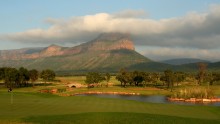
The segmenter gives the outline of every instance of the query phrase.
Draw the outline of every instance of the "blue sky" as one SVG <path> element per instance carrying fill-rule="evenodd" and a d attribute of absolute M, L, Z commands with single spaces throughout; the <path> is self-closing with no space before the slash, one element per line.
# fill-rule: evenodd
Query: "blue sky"
<path fill-rule="evenodd" d="M 25 47 L 46 46 L 53 43 L 67 46 L 81 43 L 93 38 L 102 32 L 113 32 L 111 31 L 123 32 L 128 30 L 134 30 L 134 32 L 130 32 L 134 37 L 134 42 L 136 46 L 136 50 L 144 55 L 156 60 L 158 60 L 181 57 L 198 58 L 212 60 L 219 60 L 220 56 L 212 54 L 220 53 L 217 41 L 219 37 L 218 26 L 213 25 L 218 23 L 218 16 L 214 13 L 218 14 L 220 6 L 220 0 L 137 0 L 67 0 L 0 0 L 0 50 L 21 48 Z M 121 29 L 116 29 L 120 21 L 127 22 L 124 24 L 132 24 L 131 29 L 126 28 L 122 25 Z M 79 31 L 77 25 L 80 21 L 77 20 L 83 21 L 88 20 L 92 23 L 85 23 L 82 25 L 83 29 Z M 210 38 L 200 42 L 204 33 Z M 99 23 L 103 24 L 101 28 L 100 25 L 92 21 L 97 19 Z M 55 33 L 54 29 L 59 29 L 60 33 Z M 116 27 L 109 27 L 109 23 Z M 166 28 L 175 28 L 171 31 Z M 146 28 L 146 32 L 142 29 L 140 27 Z M 66 24 L 66 28 L 60 26 Z M 211 41 L 211 45 L 205 41 Z M 179 34 L 172 35 L 177 32 L 179 32 Z M 173 50 L 176 54 L 171 54 Z M 177 23 L 182 21 L 181 25 Z M 210 26 L 211 22 L 215 23 Z M 189 29 L 193 26 L 196 28 Z M 70 37 L 71 33 L 75 34 Z M 190 53 L 184 54 L 186 51 Z M 191 57 L 187 55 L 191 53 Z M 70 29 L 71 25 L 74 28 Z M 168 30 L 169 34 L 163 32 L 167 32 Z M 191 33 L 186 33 L 191 31 Z M 85 36 L 85 38 L 80 37 Z"/>
<path fill-rule="evenodd" d="M 138 0 L 138 2 L 135 0 L 75 0 L 18 0 L 0 0 L 0 16 L 1 14 L 0 27 L 1 27 L 0 32 L 3 33 L 22 31 L 32 28 L 40 27 L 44 27 L 48 26 L 42 22 L 48 17 L 55 18 L 69 18 L 75 16 L 81 16 L 99 13 L 105 12 L 108 13 L 113 13 L 129 9 L 136 10 L 145 10 L 149 14 L 150 18 L 156 19 L 177 17 L 184 15 L 189 12 L 193 11 L 197 11 L 201 12 L 207 9 L 210 4 L 220 3 L 220 1 L 218 0 L 169 0 L 169 2 L 166 0 Z"/>

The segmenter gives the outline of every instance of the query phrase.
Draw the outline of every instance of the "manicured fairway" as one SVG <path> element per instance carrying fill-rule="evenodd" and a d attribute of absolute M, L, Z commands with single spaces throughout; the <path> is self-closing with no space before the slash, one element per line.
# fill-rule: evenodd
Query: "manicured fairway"
<path fill-rule="evenodd" d="M 52 123 L 50 124 L 59 123 L 70 123 L 79 124 L 83 123 L 88 124 L 94 123 L 95 124 L 190 124 L 188 123 L 197 124 L 205 124 L 209 123 L 210 124 L 218 123 L 220 122 L 216 120 L 200 119 L 192 118 L 180 117 L 161 115 L 150 114 L 142 113 L 122 113 L 124 112 L 119 113 L 115 113 L 111 112 L 107 113 L 100 112 L 102 113 L 86 113 L 78 114 L 64 115 L 44 116 L 32 117 L 26 118 L 25 117 L 24 122 L 41 123 Z"/>
<path fill-rule="evenodd" d="M 166 104 L 160 104 L 146 103 L 134 101 L 116 99 L 100 98 L 89 96 L 81 96 L 61 97 L 48 94 L 32 93 L 13 93 L 13 101 L 12 101 L 11 93 L 4 92 L 0 92 L 0 119 L 1 123 L 20 123 L 24 122 L 29 123 L 74 123 L 128 123 L 177 123 L 220 123 L 220 107 L 198 106 L 186 106 Z"/>

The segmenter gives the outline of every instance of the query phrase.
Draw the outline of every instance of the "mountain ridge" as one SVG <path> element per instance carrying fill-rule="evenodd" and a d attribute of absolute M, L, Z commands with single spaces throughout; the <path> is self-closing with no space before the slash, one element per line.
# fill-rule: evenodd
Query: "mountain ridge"
<path fill-rule="evenodd" d="M 9 50 L 5 52 L 0 51 L 0 66 L 20 67 L 21 66 L 31 69 L 34 68 L 41 70 L 47 68 L 52 69 L 56 71 L 75 70 L 85 70 L 89 71 L 94 70 L 114 70 L 114 71 L 136 64 L 146 62 L 150 62 L 151 60 L 136 52 L 134 46 L 133 42 L 130 38 L 128 34 L 110 33 L 105 33 L 100 35 L 95 39 L 77 46 L 71 47 L 64 47 L 56 45 L 51 45 L 47 47 L 39 49 L 23 49 L 12 51 Z"/>
<path fill-rule="evenodd" d="M 159 62 L 172 65 L 181 65 L 194 63 L 203 62 L 208 63 L 212 63 L 210 61 L 206 60 L 204 60 L 196 58 L 178 58 L 174 59 L 170 59 L 161 61 Z"/>
<path fill-rule="evenodd" d="M 112 33 L 108 33 L 110 34 L 105 33 L 100 35 L 96 38 L 96 39 L 89 42 L 84 43 L 80 45 L 72 47 L 64 47 L 57 45 L 53 44 L 47 47 L 39 49 L 37 48 L 27 48 L 12 50 L 0 50 L 0 59 L 5 60 L 10 60 L 29 59 L 34 59 L 43 57 L 58 56 L 65 55 L 76 54 L 81 52 L 94 51 L 98 51 L 102 50 L 107 51 L 123 49 L 134 50 L 134 45 L 130 38 L 125 35 L 126 34 Z"/>
<path fill-rule="evenodd" d="M 134 70 L 154 72 L 161 72 L 167 69 L 171 69 L 175 71 L 198 71 L 197 63 L 192 63 L 180 65 L 174 65 L 158 62 L 153 61 L 135 51 L 135 48 L 132 40 L 129 34 L 111 33 L 106 33 L 98 35 L 98 37 L 88 42 L 81 44 L 77 46 L 69 47 L 64 47 L 57 45 L 53 44 L 47 47 L 35 48 L 27 48 L 12 50 L 0 50 L 0 67 L 13 67 L 18 68 L 22 66 L 29 69 L 36 69 L 40 70 L 47 69 L 51 69 L 57 72 L 65 72 L 69 73 L 74 72 L 87 72 L 91 71 L 108 72 L 116 72 L 122 68 L 126 68 L 128 70 Z M 208 63 L 208 69 L 219 71 L 220 69 L 220 62 L 214 63 Z"/>

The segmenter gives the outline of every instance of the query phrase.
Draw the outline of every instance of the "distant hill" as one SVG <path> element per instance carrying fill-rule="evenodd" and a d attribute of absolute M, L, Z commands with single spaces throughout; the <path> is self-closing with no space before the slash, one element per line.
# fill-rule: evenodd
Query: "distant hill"
<path fill-rule="evenodd" d="M 133 43 L 128 34 L 112 33 L 104 33 L 99 36 L 95 39 L 89 42 L 81 44 L 81 45 L 73 47 L 65 47 L 54 45 L 49 46 L 45 48 L 32 48 L 13 50 L 8 50 L 0 51 L 0 66 L 20 67 L 22 66 L 30 69 L 35 68 L 41 70 L 47 68 L 52 69 L 56 71 L 63 72 L 70 72 L 93 71 L 117 71 L 121 68 L 126 68 L 139 63 L 153 62 L 147 58 L 136 52 Z"/>
<path fill-rule="evenodd" d="M 178 70 L 188 72 L 198 72 L 198 67 L 199 61 L 198 63 L 194 63 L 179 65 L 177 65 L 175 69 L 174 67 L 173 70 Z M 213 72 L 220 72 L 220 62 L 210 63 L 202 62 L 206 64 L 207 64 L 207 70 Z"/>
<path fill-rule="evenodd" d="M 181 65 L 195 63 L 201 62 L 210 63 L 209 61 L 205 60 L 198 59 L 188 58 L 181 58 L 177 59 L 173 59 L 161 61 L 161 63 L 164 63 L 172 65 Z"/>

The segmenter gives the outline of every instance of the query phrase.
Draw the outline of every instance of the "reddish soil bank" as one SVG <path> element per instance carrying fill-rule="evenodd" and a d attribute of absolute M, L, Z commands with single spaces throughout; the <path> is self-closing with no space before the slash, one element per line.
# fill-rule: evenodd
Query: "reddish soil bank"
<path fill-rule="evenodd" d="M 191 98 L 187 99 L 179 98 L 168 98 L 169 101 L 178 101 L 191 102 L 220 102 L 220 98 L 215 98 L 207 99 L 203 99 Z"/>

